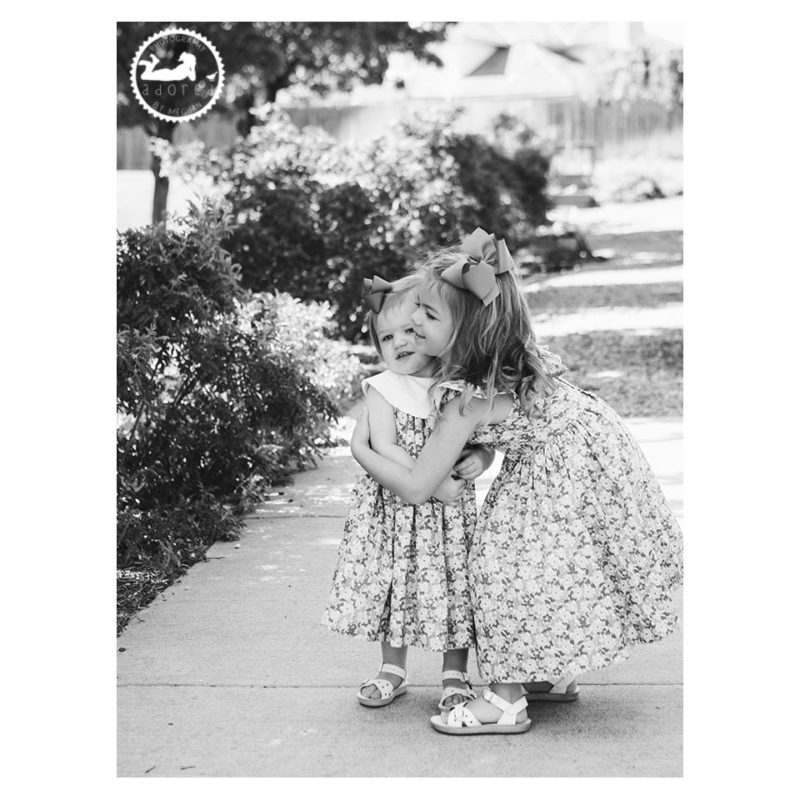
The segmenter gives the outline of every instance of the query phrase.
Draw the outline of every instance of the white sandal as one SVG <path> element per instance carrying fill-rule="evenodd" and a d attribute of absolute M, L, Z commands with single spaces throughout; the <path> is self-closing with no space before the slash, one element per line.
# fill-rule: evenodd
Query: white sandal
<path fill-rule="evenodd" d="M 445 734 L 460 735 L 505 734 L 514 734 L 526 732 L 531 727 L 531 719 L 526 719 L 521 722 L 516 722 L 516 716 L 527 707 L 527 701 L 524 696 L 515 702 L 510 703 L 487 688 L 483 691 L 483 698 L 501 711 L 500 717 L 496 723 L 481 723 L 470 710 L 466 708 L 466 703 L 461 703 L 455 706 L 448 714 L 431 717 L 431 723 L 436 730 Z"/>
<path fill-rule="evenodd" d="M 407 692 L 408 683 L 406 679 L 407 671 L 395 665 L 384 663 L 378 672 L 386 672 L 396 675 L 402 679 L 401 683 L 395 688 L 388 679 L 378 678 L 372 678 L 364 681 L 361 685 L 357 694 L 357 698 L 360 704 L 371 707 L 383 707 L 393 702 L 395 698 Z M 361 691 L 368 686 L 375 686 L 382 695 L 378 698 L 365 697 Z"/>
<path fill-rule="evenodd" d="M 526 692 L 526 697 L 529 702 L 569 702 L 577 700 L 580 692 L 576 679 L 570 675 L 566 675 L 547 691 L 540 691 Z"/>
<path fill-rule="evenodd" d="M 472 699 L 476 698 L 476 694 L 472 686 L 467 672 L 462 672 L 455 670 L 446 670 L 442 672 L 441 680 L 457 680 L 465 684 L 466 689 L 453 686 L 444 687 L 438 704 L 438 708 L 443 711 L 448 711 L 458 705 L 445 705 L 444 701 L 453 696 L 458 695 Z"/>

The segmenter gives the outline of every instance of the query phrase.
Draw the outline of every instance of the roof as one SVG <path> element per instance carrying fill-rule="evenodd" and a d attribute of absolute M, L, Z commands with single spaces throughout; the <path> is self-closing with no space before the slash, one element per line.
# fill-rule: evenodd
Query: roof
<path fill-rule="evenodd" d="M 406 96 L 456 99 L 474 97 L 566 97 L 584 94 L 592 82 L 591 67 L 569 53 L 560 53 L 531 40 L 502 41 L 485 34 L 481 40 L 462 38 L 452 40 L 441 47 L 438 54 L 445 64 L 441 69 L 415 63 L 406 63 L 395 70 L 402 78 Z"/>
<path fill-rule="evenodd" d="M 389 103 L 410 99 L 465 100 L 471 98 L 572 98 L 590 96 L 598 78 L 613 51 L 639 45 L 673 48 L 677 46 L 644 30 L 643 23 L 611 22 L 461 22 L 452 27 L 446 40 L 430 47 L 444 63 L 441 68 L 422 63 L 407 53 L 392 53 L 383 85 L 357 86 L 350 94 L 329 97 L 326 103 L 331 105 Z"/>

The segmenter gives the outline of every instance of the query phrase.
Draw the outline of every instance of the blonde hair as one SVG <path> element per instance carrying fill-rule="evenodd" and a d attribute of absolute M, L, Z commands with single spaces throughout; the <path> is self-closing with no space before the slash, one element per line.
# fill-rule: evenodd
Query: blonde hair
<path fill-rule="evenodd" d="M 377 320 L 379 313 L 400 305 L 407 297 L 408 293 L 417 289 L 423 280 L 420 274 L 412 273 L 392 282 L 392 290 L 386 294 L 380 312 L 368 311 L 365 318 L 371 341 L 380 356 L 383 356 L 377 332 Z"/>
<path fill-rule="evenodd" d="M 537 398 L 550 393 L 556 386 L 536 343 L 528 307 L 515 274 L 512 270 L 495 276 L 500 295 L 487 306 L 469 291 L 457 288 L 442 280 L 441 274 L 462 255 L 458 246 L 433 252 L 417 270 L 422 284 L 433 289 L 446 304 L 452 316 L 454 327 L 452 336 L 441 354 L 434 387 L 444 381 L 463 380 L 468 388 L 462 395 L 459 407 L 463 414 L 476 388 L 481 388 L 492 406 L 497 393 L 509 393 L 516 396 L 526 413 L 530 413 Z"/>

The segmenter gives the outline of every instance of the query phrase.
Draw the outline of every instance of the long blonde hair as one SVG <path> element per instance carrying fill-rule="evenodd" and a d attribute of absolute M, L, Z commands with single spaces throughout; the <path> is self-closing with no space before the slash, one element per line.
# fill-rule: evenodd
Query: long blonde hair
<path fill-rule="evenodd" d="M 525 412 L 530 413 L 537 397 L 548 394 L 555 388 L 555 381 L 536 343 L 528 307 L 515 274 L 510 271 L 495 276 L 500 294 L 487 306 L 469 291 L 457 288 L 442 280 L 441 273 L 457 261 L 461 253 L 457 246 L 434 252 L 418 269 L 422 284 L 433 289 L 449 308 L 454 324 L 453 333 L 440 357 L 434 388 L 445 381 L 462 380 L 467 384 L 467 390 L 462 394 L 460 409 L 463 414 L 476 387 L 481 389 L 492 405 L 497 393 L 515 394 Z"/>

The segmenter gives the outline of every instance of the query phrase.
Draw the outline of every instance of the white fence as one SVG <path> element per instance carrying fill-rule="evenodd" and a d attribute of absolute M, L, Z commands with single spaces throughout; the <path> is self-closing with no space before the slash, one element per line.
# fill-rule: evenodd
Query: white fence
<path fill-rule="evenodd" d="M 571 98 L 497 98 L 465 99 L 459 103 L 465 110 L 457 128 L 477 132 L 487 132 L 493 119 L 500 113 L 513 114 L 525 120 L 542 135 L 552 140 L 562 149 L 592 146 L 598 158 L 646 153 L 651 155 L 682 156 L 683 109 L 669 109 L 655 102 L 641 101 L 631 103 L 591 104 Z M 341 141 L 358 141 L 381 135 L 392 122 L 415 112 L 440 108 L 445 104 L 437 100 L 413 100 L 402 105 L 354 106 L 286 109 L 298 126 L 313 125 L 319 126 Z M 200 139 L 210 146 L 230 146 L 237 138 L 234 123 L 212 114 L 195 124 L 183 123 L 177 127 L 173 141 L 177 143 Z M 148 169 L 150 162 L 146 136 L 141 128 L 118 130 L 117 169 Z"/>

